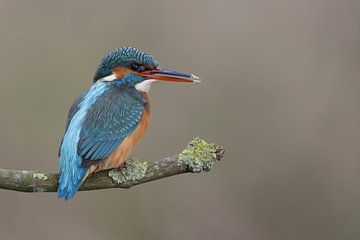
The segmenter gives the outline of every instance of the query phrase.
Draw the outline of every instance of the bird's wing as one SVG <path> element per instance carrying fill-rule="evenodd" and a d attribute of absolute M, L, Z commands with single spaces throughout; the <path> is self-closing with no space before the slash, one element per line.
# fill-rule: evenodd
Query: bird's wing
<path fill-rule="evenodd" d="M 74 100 L 73 104 L 68 112 L 68 116 L 65 129 L 65 134 L 73 117 L 78 111 L 80 109 L 79 104 L 80 104 L 82 100 L 84 95 L 82 95 L 75 99 L 75 102 Z M 63 138 L 62 140 L 59 148 L 58 155 L 60 158 L 61 146 L 63 142 Z"/>
<path fill-rule="evenodd" d="M 137 90 L 129 88 L 116 88 L 114 87 L 99 98 L 89 110 L 86 115 L 80 133 L 80 138 L 78 144 L 78 153 L 83 159 L 90 160 L 101 160 L 107 157 L 120 145 L 123 140 L 135 130 L 142 116 L 144 109 L 145 100 Z"/>

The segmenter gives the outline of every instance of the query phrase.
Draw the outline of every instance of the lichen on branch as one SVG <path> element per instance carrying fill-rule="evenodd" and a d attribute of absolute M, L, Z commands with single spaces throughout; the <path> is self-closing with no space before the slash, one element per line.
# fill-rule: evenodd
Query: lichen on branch
<path fill-rule="evenodd" d="M 210 171 L 214 164 L 218 159 L 217 152 L 218 154 L 219 148 L 213 143 L 208 143 L 204 140 L 198 137 L 194 137 L 185 149 L 179 154 L 178 159 L 178 165 L 181 169 L 190 171 L 196 173 L 203 171 Z"/>
<path fill-rule="evenodd" d="M 78 191 L 85 191 L 112 188 L 129 188 L 136 185 L 184 173 L 193 172 L 209 171 L 213 166 L 215 162 L 223 157 L 224 153 L 223 148 L 206 142 L 196 136 L 180 154 L 155 161 L 149 162 L 141 162 L 135 159 L 128 159 L 125 165 L 118 170 L 107 170 L 98 172 L 93 174 L 88 178 L 84 182 Z M 57 190 L 59 174 L 39 171 L 14 170 L 0 169 L 0 189 L 4 189 L 23 192 L 54 192 Z"/>
<path fill-rule="evenodd" d="M 141 162 L 138 160 L 134 158 L 130 158 L 126 160 L 126 163 L 121 166 L 119 170 L 113 169 L 108 172 L 108 176 L 113 179 L 116 183 L 124 183 L 128 181 L 133 181 L 142 179 L 145 175 L 147 168 L 147 162 Z"/>

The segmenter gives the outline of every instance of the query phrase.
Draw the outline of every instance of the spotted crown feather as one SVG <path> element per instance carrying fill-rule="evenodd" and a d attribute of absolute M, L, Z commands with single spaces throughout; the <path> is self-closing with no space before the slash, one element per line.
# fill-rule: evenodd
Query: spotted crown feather
<path fill-rule="evenodd" d="M 160 66 L 157 61 L 153 56 L 149 54 L 132 47 L 123 47 L 113 50 L 106 55 L 104 57 L 101 61 L 96 70 L 95 76 L 94 76 L 93 80 L 96 81 L 101 78 L 108 76 L 112 74 L 112 69 L 119 66 L 129 67 L 132 63 L 136 63 L 142 65 L 150 65 L 156 67 Z"/>

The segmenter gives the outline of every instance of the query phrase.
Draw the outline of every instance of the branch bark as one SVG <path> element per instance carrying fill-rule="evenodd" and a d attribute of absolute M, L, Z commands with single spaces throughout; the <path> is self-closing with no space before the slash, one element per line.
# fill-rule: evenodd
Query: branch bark
<path fill-rule="evenodd" d="M 223 157 L 224 149 L 214 144 L 209 144 L 198 138 L 194 138 L 180 154 L 165 158 L 157 161 L 146 163 L 142 163 L 132 160 L 133 167 L 127 165 L 118 171 L 112 170 L 106 170 L 94 174 L 84 181 L 79 191 L 85 191 L 112 188 L 129 188 L 133 186 L 172 176 L 192 172 L 209 171 L 216 160 L 220 160 Z M 10 190 L 24 192 L 56 192 L 57 190 L 59 173 L 50 173 L 38 171 L 28 171 L 0 169 L 0 189 Z M 142 171 L 137 171 L 139 164 L 142 166 Z"/>

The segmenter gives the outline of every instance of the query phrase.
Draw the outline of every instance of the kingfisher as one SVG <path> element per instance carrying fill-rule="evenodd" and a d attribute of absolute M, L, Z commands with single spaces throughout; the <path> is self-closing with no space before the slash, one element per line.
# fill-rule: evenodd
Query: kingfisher
<path fill-rule="evenodd" d="M 122 166 L 141 138 L 148 127 L 150 119 L 150 105 L 148 93 L 152 84 L 158 81 L 181 82 L 200 82 L 199 77 L 187 73 L 160 67 L 157 60 L 152 55 L 131 47 L 123 47 L 114 50 L 105 55 L 98 66 L 93 79 L 94 83 L 90 88 L 75 100 L 69 111 L 64 135 L 59 150 L 59 159 L 60 173 L 57 197 L 69 200 L 74 196 L 85 179 L 94 172 L 113 168 L 117 169 Z"/>

